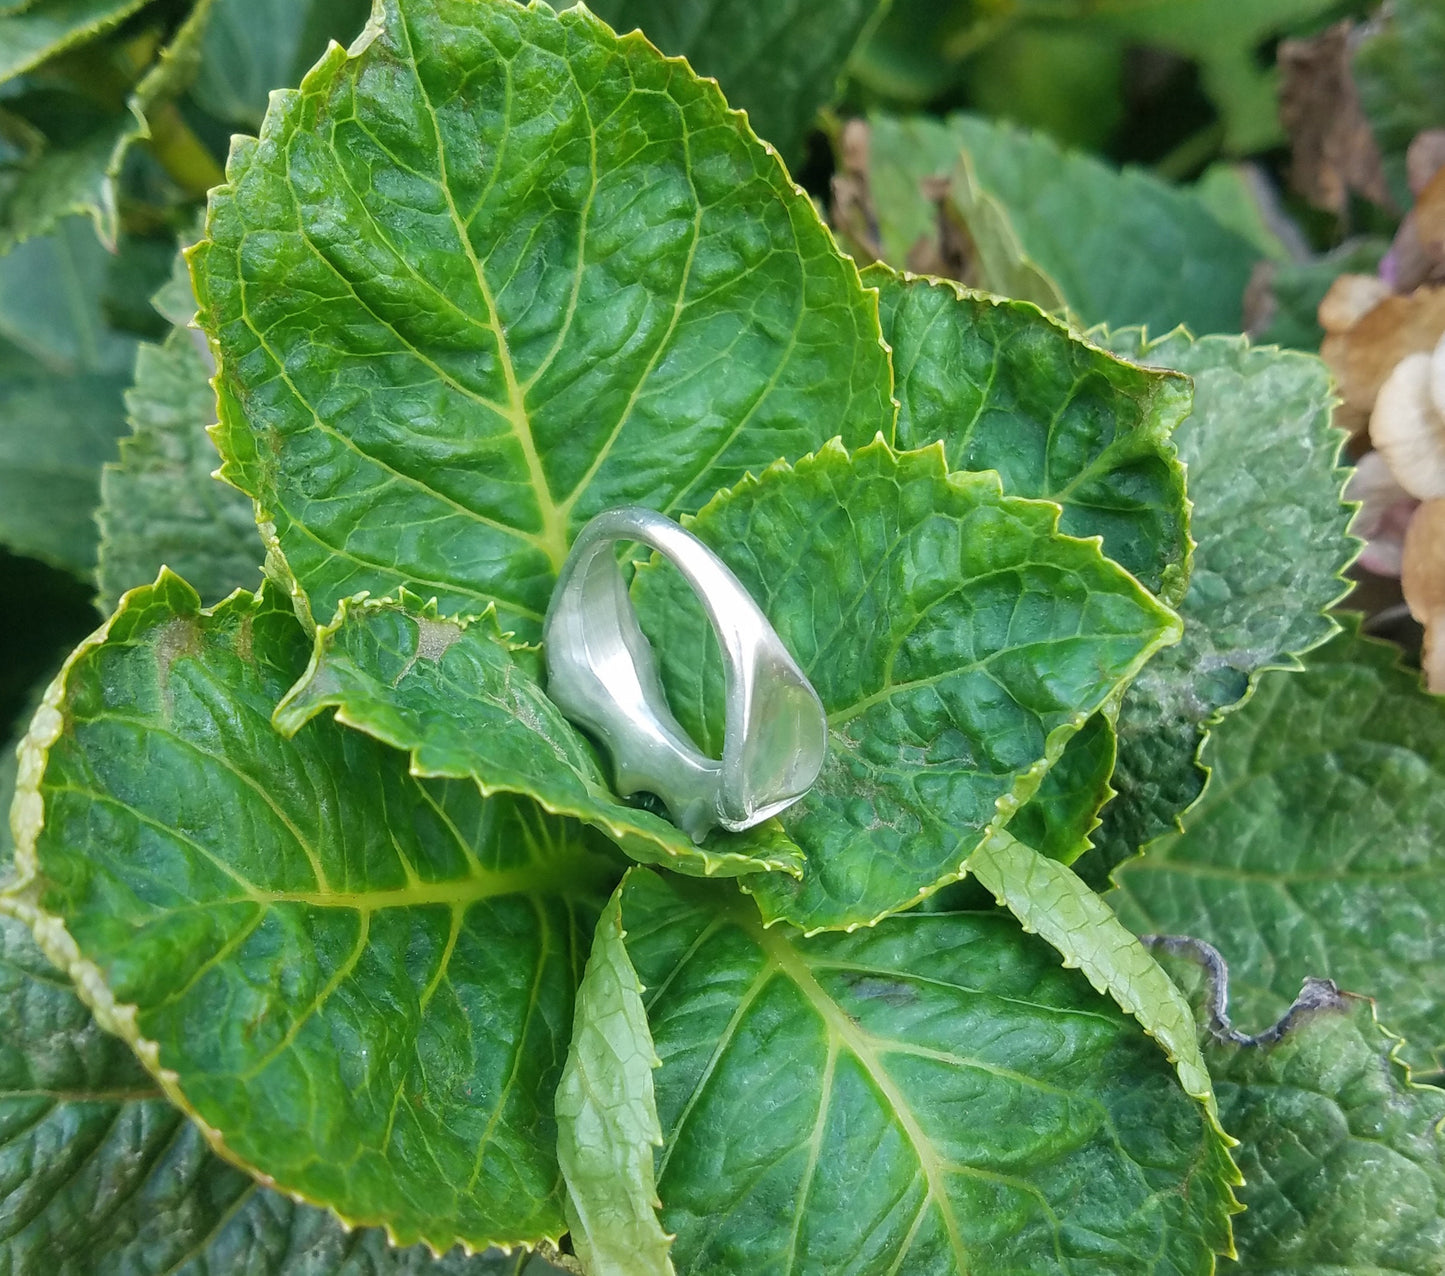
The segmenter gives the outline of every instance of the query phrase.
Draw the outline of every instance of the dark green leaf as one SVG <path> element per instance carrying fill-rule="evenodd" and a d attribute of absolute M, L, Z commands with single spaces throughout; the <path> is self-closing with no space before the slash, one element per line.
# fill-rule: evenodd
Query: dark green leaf
<path fill-rule="evenodd" d="M 1335 251 L 1304 261 L 1275 262 L 1268 267 L 1268 297 L 1262 323 L 1250 333 L 1257 342 L 1314 352 L 1319 350 L 1325 335 L 1317 317 L 1319 305 L 1335 280 L 1343 273 L 1375 273 L 1389 247 L 1389 241 L 1379 237 L 1362 237 L 1348 241 Z"/>
<path fill-rule="evenodd" d="M 99 307 L 108 256 L 85 221 L 74 217 L 61 223 L 51 235 L 31 240 L 0 257 L 0 541 L 17 551 L 85 575 L 94 569 L 97 536 L 93 518 L 102 464 L 115 455 L 116 439 L 124 425 L 121 395 L 130 378 L 137 342 L 108 328 Z"/>
<path fill-rule="evenodd" d="M 1235 1032 L 1218 1033 L 1224 1024 L 1214 1021 L 1203 1046 L 1228 1128 L 1242 1141 L 1235 1153 L 1246 1178 L 1240 1194 L 1247 1210 L 1235 1223 L 1238 1265 L 1230 1268 L 1244 1276 L 1272 1276 L 1284 1272 L 1332 1273 L 1341 1276 L 1439 1276 L 1445 1241 L 1445 1091 L 1414 1084 L 1397 1055 L 1400 1040 L 1381 1026 L 1368 999 L 1338 992 L 1328 981 L 1310 981 L 1282 1020 L 1253 1039 Z M 1167 969 L 1186 987 L 1199 983 L 1200 965 L 1166 956 Z"/>
<path fill-rule="evenodd" d="M 262 1276 L 518 1276 L 541 1276 L 553 1270 L 543 1262 L 492 1255 L 467 1258 L 457 1249 L 438 1262 L 422 1247 L 396 1251 L 379 1230 L 348 1232 L 327 1212 L 292 1202 L 211 1153 L 199 1129 L 167 1101 L 123 1041 L 100 1030 L 63 975 L 46 961 L 21 923 L 0 916 L 0 1012 L 7 1029 L 0 1039 L 0 1181 L 5 1184 L 0 1226 L 0 1269 L 12 1276 L 87 1276 L 107 1272 L 178 1276 L 244 1272 Z"/>
<path fill-rule="evenodd" d="M 597 0 L 589 7 L 621 33 L 637 27 L 666 54 L 685 57 L 699 74 L 716 78 L 733 107 L 746 111 L 756 134 L 777 147 L 790 164 L 803 159 L 804 143 L 819 110 L 837 99 L 844 67 L 855 45 L 886 7 L 886 0 L 780 0 L 760 5 L 751 0 L 693 0 L 685 5 L 669 0 Z"/>
<path fill-rule="evenodd" d="M 1091 544 L 1057 534 L 1058 506 L 1002 496 L 994 473 L 947 474 L 941 446 L 899 455 L 880 440 L 850 456 L 836 443 L 791 468 L 780 464 L 714 499 L 689 526 L 737 573 L 813 683 L 829 716 L 828 756 L 814 789 L 779 820 L 808 858 L 801 882 L 773 874 L 748 881 L 765 914 L 810 929 L 866 924 L 913 903 L 958 875 L 969 852 L 1026 800 L 1082 723 L 1176 631 L 1174 617 Z M 655 649 L 672 708 L 703 749 L 718 756 L 724 737 L 720 669 L 710 629 L 681 577 L 655 563 L 637 570 L 632 594 Z"/>
<path fill-rule="evenodd" d="M 864 271 L 864 283 L 879 289 L 883 332 L 893 352 L 899 413 L 894 439 L 900 448 L 917 448 L 942 440 L 950 470 L 997 470 L 1006 495 L 1054 500 L 1062 507 L 1060 530 L 1075 537 L 1102 536 L 1104 552 L 1168 602 L 1177 603 L 1185 591 L 1190 544 L 1184 475 L 1169 437 L 1189 411 L 1190 391 L 1184 378 L 1137 367 L 1075 337 L 1032 305 L 973 293 L 944 280 L 900 276 L 882 265 Z"/>
<path fill-rule="evenodd" d="M 214 396 L 209 381 L 209 360 L 198 333 L 175 329 L 162 345 L 143 345 L 138 354 L 135 385 L 125 395 L 132 435 L 121 440 L 119 461 L 106 465 L 101 478 L 101 502 L 97 514 L 100 531 L 98 578 L 103 604 L 113 609 L 124 590 L 153 580 L 164 564 L 192 583 L 204 600 L 216 602 L 236 588 L 255 584 L 264 552 L 249 499 L 210 476 L 221 462 L 205 429 L 214 419 Z"/>
<path fill-rule="evenodd" d="M 627 501 L 687 512 L 749 469 L 806 452 L 836 433 L 855 445 L 892 426 L 891 377 L 872 298 L 779 163 L 726 108 L 718 90 L 636 38 L 618 39 L 584 10 L 525 9 L 500 0 L 383 0 L 376 24 L 351 55 L 334 48 L 268 115 L 260 140 L 238 143 L 195 258 L 202 321 L 217 343 L 224 475 L 253 495 L 274 535 L 276 558 L 303 584 L 314 614 L 329 618 L 341 597 L 407 585 L 455 612 L 497 602 L 505 626 L 534 637 L 571 536 L 592 513 Z"/>
<path fill-rule="evenodd" d="M 1128 689 L 1118 720 L 1119 756 L 1113 783 L 1120 796 L 1104 809 L 1098 856 L 1081 861 L 1091 881 L 1100 885 L 1113 865 L 1174 825 L 1177 816 L 1200 792 L 1205 778 L 1194 759 L 1208 722 L 1246 695 L 1251 677 L 1268 668 L 1297 668 L 1296 656 L 1328 638 L 1337 626 L 1323 612 L 1347 590 L 1341 574 L 1357 553 L 1357 543 L 1345 533 L 1353 511 L 1339 499 L 1346 473 L 1337 464 L 1344 436 L 1329 424 L 1334 395 L 1326 368 L 1312 356 L 1251 346 L 1241 338 L 1211 337 L 1192 341 L 1182 332 L 1151 344 L 1136 330 L 1107 337 L 1110 347 L 1128 357 L 1189 373 L 1195 381 L 1194 411 L 1173 436 L 1189 476 L 1193 536 L 1198 541 L 1188 593 L 1180 607 L 1185 624 L 1183 642 L 1157 656 Z"/>
<path fill-rule="evenodd" d="M 427 783 L 407 776 L 404 757 L 358 733 L 317 721 L 289 741 L 270 728 L 271 707 L 301 671 L 309 646 L 288 608 L 240 593 L 209 613 L 180 579 L 164 573 L 155 586 L 133 591 L 105 628 L 77 651 L 34 720 L 22 756 L 15 822 L 20 882 L 5 904 L 30 922 L 48 956 L 70 974 L 103 1026 L 126 1037 L 170 1098 L 203 1121 L 225 1153 L 280 1187 L 363 1225 L 384 1225 L 396 1244 L 473 1245 L 554 1240 L 563 1228 L 553 1100 L 592 924 L 615 874 L 575 824 L 549 818 L 528 801 L 483 797 L 473 785 Z"/>
<path fill-rule="evenodd" d="M 1104 1276 L 1209 1272 L 1213 1253 L 1228 1249 L 1231 1166 L 1221 1137 L 1138 1027 L 1002 913 L 905 915 L 850 934 L 802 938 L 782 924 L 764 930 L 754 907 L 723 884 L 685 883 L 634 869 L 622 893 L 627 948 L 647 993 L 648 1019 L 662 1064 L 654 1076 L 665 1145 L 657 1166 L 664 1227 L 677 1233 L 673 1256 L 680 1273 L 838 1273 L 846 1271 Z"/>
<path fill-rule="evenodd" d="M 304 678 L 286 696 L 274 718 L 284 732 L 293 733 L 328 706 L 337 708 L 337 719 L 411 755 L 413 775 L 474 780 L 484 792 L 525 794 L 554 814 L 575 817 L 602 831 L 634 859 L 700 875 L 753 873 L 773 868 L 798 873 L 801 855 L 772 822 L 743 834 L 714 833 L 700 846 L 670 822 L 648 810 L 626 804 L 610 790 L 593 749 L 543 692 L 541 662 L 536 649 L 518 649 L 504 639 L 491 612 L 474 621 L 441 619 L 436 609 L 403 592 L 400 600 L 344 601 L 333 623 L 318 631 L 316 652 Z"/>
<path fill-rule="evenodd" d="M 1022 806 L 1008 826 L 1015 837 L 1042 853 L 1068 865 L 1092 846 L 1091 834 L 1100 825 L 1099 812 L 1115 793 L 1110 781 L 1117 762 L 1117 743 L 1113 712 L 1107 707 L 1092 716 L 1068 743 L 1058 761 L 1048 770 L 1034 796 Z"/>
<path fill-rule="evenodd" d="M 625 948 L 620 887 L 599 921 L 578 996 L 572 1041 L 557 1095 L 559 1158 L 568 1190 L 567 1212 L 573 1245 L 589 1276 L 675 1276 L 668 1254 L 671 1240 L 658 1223 L 653 1149 L 662 1145 L 652 1074 L 657 1065 L 638 978 Z"/>
<path fill-rule="evenodd" d="M 1396 667 L 1394 648 L 1344 634 L 1310 656 L 1304 672 L 1272 674 L 1261 680 L 1253 697 L 1216 727 L 1202 754 L 1212 778 L 1181 832 L 1161 839 L 1118 871 L 1119 889 L 1112 896 L 1123 919 L 1135 929 L 1194 936 L 1216 946 L 1230 964 L 1238 1014 L 1251 1022 L 1265 1022 L 1285 1012 L 1304 978 L 1317 976 L 1378 999 L 1382 1017 L 1406 1034 L 1405 1058 L 1425 1068 L 1445 1065 L 1445 999 L 1439 972 L 1445 960 L 1445 842 L 1439 832 L 1445 819 L 1445 702 L 1420 690 L 1417 673 Z"/>

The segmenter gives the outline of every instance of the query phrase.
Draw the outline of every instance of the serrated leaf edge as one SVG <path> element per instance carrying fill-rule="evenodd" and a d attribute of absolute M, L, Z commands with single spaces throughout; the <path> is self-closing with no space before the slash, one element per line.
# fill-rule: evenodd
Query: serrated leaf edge
<path fill-rule="evenodd" d="M 39 789 L 49 751 L 65 730 L 60 706 L 72 668 L 91 651 L 104 645 L 133 595 L 177 584 L 196 600 L 198 616 L 213 619 L 234 607 L 259 606 L 263 595 L 240 589 L 209 608 L 199 606 L 199 597 L 183 579 L 163 566 L 154 583 L 125 592 L 114 614 L 76 647 L 48 687 L 17 750 L 19 769 L 10 820 L 15 846 L 16 877 L 0 890 L 0 912 L 28 926 L 45 957 L 71 980 L 78 995 L 102 1029 L 124 1040 L 157 1082 L 167 1100 L 181 1111 L 201 1132 L 212 1151 L 265 1186 L 298 1203 L 328 1211 L 347 1231 L 369 1226 L 382 1228 L 393 1248 L 420 1242 L 438 1259 L 458 1244 L 469 1257 L 490 1249 L 531 1252 L 559 1243 L 563 1231 L 526 1241 L 458 1238 L 441 1246 L 424 1235 L 413 1241 L 400 1239 L 386 1221 L 347 1217 L 330 1204 L 279 1184 L 227 1145 L 223 1132 L 208 1123 L 191 1104 L 181 1088 L 179 1074 L 160 1063 L 159 1044 L 143 1036 L 138 1026 L 138 1006 L 120 1002 L 109 988 L 98 965 L 85 957 L 62 919 L 41 909 L 35 899 L 40 873 L 36 841 L 44 826 L 44 804 Z"/>

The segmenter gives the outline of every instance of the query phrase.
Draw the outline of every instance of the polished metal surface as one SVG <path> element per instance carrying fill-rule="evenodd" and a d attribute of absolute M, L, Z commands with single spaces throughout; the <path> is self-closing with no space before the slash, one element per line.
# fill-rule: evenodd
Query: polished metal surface
<path fill-rule="evenodd" d="M 624 507 L 600 513 L 582 529 L 562 569 L 544 624 L 548 695 L 572 721 L 592 732 L 610 753 L 619 793 L 652 792 L 665 803 L 675 823 L 698 842 L 716 825 L 738 832 L 775 815 L 802 797 L 817 779 L 826 749 L 826 716 L 817 694 L 755 602 L 727 566 L 695 536 L 661 514 L 641 507 Z M 656 551 L 673 564 L 699 597 L 719 642 L 726 673 L 726 726 L 721 760 L 706 757 L 669 710 L 651 645 L 639 627 L 613 547 L 617 542 L 638 542 Z"/>

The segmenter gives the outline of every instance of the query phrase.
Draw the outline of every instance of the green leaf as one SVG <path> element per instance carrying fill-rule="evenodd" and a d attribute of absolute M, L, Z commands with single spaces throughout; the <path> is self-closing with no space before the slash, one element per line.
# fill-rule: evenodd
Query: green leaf
<path fill-rule="evenodd" d="M 877 114 L 871 117 L 870 182 L 885 257 L 901 265 L 919 234 L 933 234 L 937 215 L 925 184 L 931 182 L 952 213 L 962 220 L 973 248 L 970 282 L 989 291 L 1032 300 L 1050 309 L 1065 305 L 1086 324 L 1142 324 L 1162 332 L 1184 323 L 1197 332 L 1237 331 L 1241 325 L 1243 295 L 1259 252 L 1247 238 L 1219 223 L 1199 196 L 1133 168 L 1117 170 L 1086 154 L 1063 151 L 1047 137 L 967 115 L 898 121 Z"/>
<path fill-rule="evenodd" d="M 348 44 L 363 28 L 370 8 L 368 0 L 215 0 L 201 47 L 200 73 L 190 95 L 196 103 L 225 124 L 253 132 L 261 126 L 271 91 L 297 85 L 308 68 L 324 53 L 329 39 Z"/>
<path fill-rule="evenodd" d="M 1445 5 L 1438 0 L 1392 0 L 1361 33 L 1354 51 L 1353 76 L 1361 103 L 1383 155 L 1393 195 L 1404 208 L 1411 202 L 1404 157 L 1411 141 L 1421 131 L 1445 127 Z"/>
<path fill-rule="evenodd" d="M 881 440 L 851 456 L 835 443 L 791 468 L 781 463 L 716 498 L 688 526 L 726 561 L 758 603 L 815 687 L 829 716 L 828 756 L 814 789 L 778 818 L 807 858 L 801 881 L 774 874 L 747 882 L 766 916 L 811 929 L 867 924 L 914 903 L 958 875 L 968 854 L 1027 799 L 1077 728 L 1177 630 L 1174 617 L 1092 544 L 1058 534 L 1058 506 L 1004 497 L 994 473 L 947 474 L 942 447 L 897 454 Z M 656 562 L 637 571 L 632 592 L 676 715 L 705 751 L 718 755 L 724 738 L 720 666 L 709 627 L 680 575 Z"/>
<path fill-rule="evenodd" d="M 1183 831 L 1156 841 L 1145 856 L 1118 869 L 1117 910 L 1133 929 L 1194 936 L 1215 945 L 1230 964 L 1239 1015 L 1264 1022 L 1285 1012 L 1305 976 L 1328 977 L 1345 989 L 1377 998 L 1383 1019 L 1399 1027 L 1409 1043 L 1403 1056 L 1421 1068 L 1445 1066 L 1445 1006 L 1439 972 L 1445 959 L 1445 846 L 1438 833 L 1445 811 L 1445 704 L 1420 690 L 1417 673 L 1397 667 L 1395 649 L 1346 633 L 1311 655 L 1304 671 L 1261 678 L 1253 697 L 1216 727 L 1201 756 L 1213 774 L 1203 796 L 1186 816 Z"/>
<path fill-rule="evenodd" d="M 126 1037 L 169 1098 L 203 1122 L 217 1148 L 297 1198 L 333 1207 L 348 1223 L 384 1226 L 394 1243 L 474 1247 L 555 1239 L 563 1228 L 553 1103 L 578 979 L 597 911 L 616 877 L 609 858 L 596 855 L 579 826 L 549 818 L 528 801 L 483 797 L 473 785 L 427 783 L 407 776 L 404 757 L 357 733 L 320 721 L 288 741 L 270 728 L 271 707 L 302 670 L 309 646 L 288 607 L 240 593 L 208 613 L 180 578 L 164 573 L 154 586 L 132 591 L 105 627 L 79 648 L 47 696 L 25 742 L 14 823 L 21 880 L 5 904 L 31 924 L 46 955 L 70 975 L 104 1028 Z"/>
<path fill-rule="evenodd" d="M 1136 1025 L 1002 913 L 906 914 L 856 932 L 803 939 L 784 925 L 764 929 L 754 908 L 723 884 L 686 883 L 634 869 L 623 890 L 622 913 L 631 960 L 647 989 L 647 1014 L 661 1065 L 654 1077 L 665 1144 L 657 1166 L 663 1226 L 677 1234 L 673 1256 L 680 1273 L 903 1271 L 1089 1276 L 1206 1272 L 1228 1247 L 1231 1168 L 1223 1140 Z"/>
<path fill-rule="evenodd" d="M 1044 135 L 960 114 L 946 123 L 963 155 L 950 184 L 950 195 L 966 224 L 972 224 L 974 206 L 989 199 L 1002 208 L 1025 256 L 1056 282 L 1067 304 L 1086 324 L 1139 325 L 1165 332 L 1182 323 L 1198 333 L 1239 331 L 1243 298 L 1258 251 L 1247 238 L 1220 224 L 1198 196 L 1135 168 L 1115 169 L 1086 154 L 1063 151 Z"/>
<path fill-rule="evenodd" d="M 507 643 L 490 611 L 474 621 L 442 618 L 436 608 L 404 592 L 399 600 L 350 600 L 343 603 L 333 623 L 319 630 L 311 666 L 278 707 L 274 721 L 288 735 L 330 706 L 336 708 L 336 720 L 410 753 L 413 775 L 472 780 L 486 793 L 525 794 L 553 814 L 574 817 L 600 830 L 633 858 L 694 874 L 729 875 L 779 869 L 797 874 L 801 857 L 772 821 L 745 834 L 714 833 L 700 846 L 661 815 L 625 803 L 610 790 L 592 747 L 544 694 L 539 652 Z"/>
<path fill-rule="evenodd" d="M 5 1185 L 5 1213 L 0 1225 L 0 1267 L 16 1276 L 87 1276 L 99 1272 L 161 1273 L 246 1272 L 264 1276 L 342 1276 L 362 1270 L 373 1276 L 522 1276 L 541 1276 L 554 1270 L 541 1261 L 488 1255 L 466 1258 L 458 1249 L 436 1262 L 424 1248 L 393 1250 L 380 1230 L 348 1232 L 328 1212 L 292 1202 L 210 1152 L 199 1129 L 162 1098 L 160 1089 L 120 1039 L 102 1031 L 63 975 L 48 964 L 22 924 L 0 915 L 0 1014 L 7 1028 L 0 1040 L 0 1179 Z"/>
<path fill-rule="evenodd" d="M 1137 1019 L 1148 1035 L 1155 1038 L 1177 1069 L 1183 1090 L 1201 1102 L 1217 1122 L 1217 1108 L 1211 1082 L 1195 1037 L 1193 1010 L 1153 957 L 1116 917 L 1109 906 L 1068 868 L 1001 831 L 989 839 L 969 858 L 967 869 L 1006 907 L 1015 915 L 1026 931 L 1040 935 L 1062 955 L 1065 967 L 1082 971 L 1092 985 Z"/>
<path fill-rule="evenodd" d="M 83 219 L 67 219 L 49 236 L 33 239 L 0 258 L 0 540 L 12 549 L 86 576 L 93 570 L 96 550 L 95 510 L 102 464 L 115 455 L 116 439 L 124 424 L 121 395 L 130 378 L 137 342 L 108 328 L 99 305 L 108 257 Z"/>
<path fill-rule="evenodd" d="M 1101 536 L 1103 551 L 1171 605 L 1184 595 L 1191 551 L 1184 474 L 1169 436 L 1189 411 L 1190 389 L 1182 378 L 1129 364 L 1077 338 L 1030 304 L 975 294 L 946 281 L 901 276 L 880 264 L 864 271 L 864 282 L 879 289 L 884 336 L 893 351 L 899 414 L 895 437 L 902 446 L 917 447 L 941 439 L 951 470 L 997 470 L 1008 495 L 1056 500 L 1062 507 L 1061 530 L 1076 537 Z M 1111 718 L 1096 716 L 1070 745 L 1019 814 L 1021 839 L 1066 863 L 1086 849 L 1100 809 L 1109 797 L 1116 752 Z"/>
<path fill-rule="evenodd" d="M 1338 991 L 1329 981 L 1308 981 L 1299 999 L 1278 1023 L 1255 1037 L 1243 1036 L 1216 1020 L 1203 1046 L 1226 1123 L 1243 1140 L 1235 1153 L 1246 1178 L 1241 1196 L 1247 1208 L 1235 1225 L 1239 1272 L 1244 1276 L 1303 1271 L 1365 1276 L 1386 1272 L 1409 1276 L 1437 1276 L 1445 1239 L 1445 1091 L 1415 1084 L 1398 1058 L 1399 1040 L 1379 1024 L 1371 1001 Z M 1169 971 L 1186 987 L 1199 982 L 1199 964 L 1165 957 Z M 1215 988 L 1218 1009 L 1223 1009 L 1223 991 Z"/>
<path fill-rule="evenodd" d="M 274 560 L 303 585 L 314 616 L 329 617 L 342 597 L 404 586 L 439 599 L 443 612 L 478 611 L 495 600 L 504 626 L 534 638 L 572 534 L 596 511 L 630 501 L 684 513 L 748 470 L 816 448 L 834 433 L 855 445 L 892 426 L 891 376 L 872 297 L 775 157 L 760 145 L 715 88 L 636 37 L 620 39 L 582 8 L 558 14 L 494 0 L 384 0 L 354 54 L 332 48 L 294 93 L 279 94 L 257 141 L 238 142 L 193 260 L 202 320 L 218 350 L 223 475 L 254 496 L 274 539 Z"/>
<path fill-rule="evenodd" d="M 963 161 L 960 139 L 944 123 L 926 116 L 898 117 L 879 112 L 869 116 L 868 181 L 883 259 L 899 268 L 936 255 L 928 249 L 957 218 L 956 201 L 966 202 L 967 237 L 971 247 L 970 282 L 995 293 L 1032 302 L 1047 310 L 1061 310 L 1068 303 L 1059 285 L 1027 254 L 1005 208 L 990 194 L 980 191 Z"/>
<path fill-rule="evenodd" d="M 834 0 L 822 5 L 813 0 L 783 0 L 762 6 L 750 0 L 698 0 L 681 6 L 673 0 L 596 0 L 590 7 L 620 33 L 638 27 L 665 54 L 685 57 L 698 74 L 716 78 L 733 106 L 745 111 L 758 135 L 775 145 L 791 165 L 804 159 L 805 143 L 819 110 L 839 98 L 844 68 L 854 48 L 887 8 L 886 0 Z"/>
<path fill-rule="evenodd" d="M 1171 604 L 1180 601 L 1187 581 L 1190 546 L 1184 475 L 1169 436 L 1189 412 L 1190 390 L 1184 377 L 1132 365 L 1076 337 L 1033 305 L 972 293 L 948 281 L 903 276 L 879 264 L 864 271 L 864 283 L 879 289 L 883 333 L 893 352 L 899 412 L 894 441 L 901 448 L 917 448 L 942 440 L 949 470 L 997 470 L 1007 495 L 1053 500 L 1061 506 L 1060 529 L 1073 537 L 1102 536 L 1104 552 Z"/>
<path fill-rule="evenodd" d="M 1314 356 L 1250 346 L 1243 338 L 1210 337 L 1192 341 L 1182 332 L 1151 343 L 1137 329 L 1104 338 L 1119 354 L 1188 373 L 1195 381 L 1194 411 L 1173 436 L 1188 472 L 1193 534 L 1198 541 L 1188 593 L 1179 608 L 1185 622 L 1183 641 L 1151 661 L 1125 694 L 1118 722 L 1119 756 L 1113 783 L 1120 796 L 1104 809 L 1098 857 L 1083 861 L 1090 881 L 1099 886 L 1110 868 L 1152 838 L 1174 828 L 1177 815 L 1198 796 L 1205 778 L 1194 759 L 1211 719 L 1246 696 L 1252 678 L 1267 668 L 1298 668 L 1297 656 L 1327 639 L 1337 626 L 1324 612 L 1347 591 L 1342 575 L 1359 546 L 1346 532 L 1353 510 L 1339 499 L 1346 473 L 1337 465 L 1344 436 L 1329 424 L 1334 397 L 1328 371 Z"/>
<path fill-rule="evenodd" d="M 0 13 L 0 84 L 56 55 L 99 36 L 147 4 L 150 0 L 36 0 L 17 11 Z"/>
<path fill-rule="evenodd" d="M 1117 738 L 1114 725 L 1115 711 L 1108 706 L 1092 716 L 1068 742 L 1058 761 L 1048 770 L 1033 797 L 1021 807 L 1008 826 L 1015 837 L 1053 859 L 1069 865 L 1093 845 L 1091 835 L 1100 824 L 1099 812 L 1116 793 L 1110 782 L 1117 761 Z"/>
<path fill-rule="evenodd" d="M 559 1157 L 568 1192 L 567 1209 L 572 1244 L 590 1276 L 675 1276 L 668 1254 L 671 1240 L 658 1223 L 653 1149 L 663 1144 L 651 1074 L 657 1065 L 639 983 L 624 943 L 620 887 L 601 916 L 578 995 L 572 1040 L 557 1097 Z"/>
<path fill-rule="evenodd" d="M 103 605 L 112 610 L 126 589 L 151 581 L 164 564 L 192 583 L 204 600 L 217 601 L 239 587 L 255 584 L 264 554 L 249 499 L 211 477 L 220 460 L 205 430 L 215 417 L 208 356 L 195 333 L 176 328 L 161 345 L 143 345 L 138 353 L 135 383 L 125 396 L 132 434 L 119 442 L 119 460 L 106 465 L 100 478 L 101 500 L 97 515 L 100 532 L 98 579 Z"/>

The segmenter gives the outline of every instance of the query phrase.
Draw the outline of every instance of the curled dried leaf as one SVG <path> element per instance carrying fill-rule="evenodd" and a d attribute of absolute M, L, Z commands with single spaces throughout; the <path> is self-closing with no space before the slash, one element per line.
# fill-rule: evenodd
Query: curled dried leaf
<path fill-rule="evenodd" d="M 1421 663 L 1431 692 L 1445 693 L 1445 499 L 1426 500 L 1415 512 L 1404 539 L 1402 573 L 1403 592 L 1412 614 L 1426 629 Z"/>
<path fill-rule="evenodd" d="M 1432 354 L 1410 353 L 1398 363 L 1380 388 L 1370 419 L 1370 437 L 1376 449 L 1383 455 L 1397 482 L 1407 493 L 1423 501 L 1445 496 L 1445 414 L 1432 391 L 1433 363 L 1445 360 L 1445 341 Z"/>
<path fill-rule="evenodd" d="M 1319 319 L 1327 334 L 1319 352 L 1334 375 L 1343 402 L 1335 423 L 1356 433 L 1366 426 L 1383 383 L 1407 355 L 1432 351 L 1445 333 L 1445 286 L 1424 286 L 1407 295 L 1388 295 L 1388 285 L 1377 279 L 1372 285 L 1361 282 L 1367 276 L 1341 276 L 1319 307 Z M 1373 306 L 1366 306 L 1371 295 L 1379 298 Z"/>

